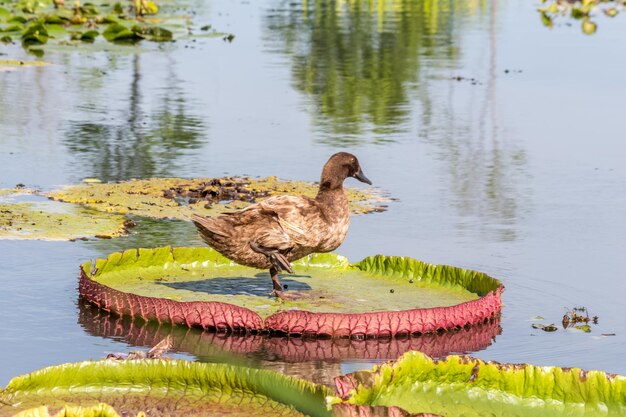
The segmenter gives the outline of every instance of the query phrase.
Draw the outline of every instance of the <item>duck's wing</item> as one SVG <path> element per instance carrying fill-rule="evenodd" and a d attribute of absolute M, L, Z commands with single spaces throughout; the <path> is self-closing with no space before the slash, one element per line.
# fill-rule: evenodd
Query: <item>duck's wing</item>
<path fill-rule="evenodd" d="M 277 223 L 278 228 L 273 227 L 266 231 L 265 235 L 262 240 L 273 245 L 269 245 L 259 242 L 259 243 L 267 247 L 293 247 L 297 245 L 315 247 L 319 239 L 319 234 L 314 231 L 319 228 L 315 225 L 320 225 L 324 223 L 321 211 L 315 200 L 301 196 L 297 197 L 293 196 L 277 196 L 266 199 L 254 205 L 266 215 L 271 215 Z"/>

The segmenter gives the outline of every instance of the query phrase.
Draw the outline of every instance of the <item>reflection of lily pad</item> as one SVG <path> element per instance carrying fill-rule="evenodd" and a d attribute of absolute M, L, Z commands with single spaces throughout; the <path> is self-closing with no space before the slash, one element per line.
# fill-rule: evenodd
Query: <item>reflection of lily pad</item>
<path fill-rule="evenodd" d="M 189 219 L 192 213 L 207 216 L 214 216 L 245 207 L 251 203 L 273 195 L 289 194 L 315 196 L 317 189 L 317 184 L 301 181 L 282 181 L 275 177 L 257 179 L 243 178 L 203 178 L 197 179 L 165 178 L 127 181 L 116 183 L 74 185 L 47 195 L 56 200 L 82 204 L 97 210 L 124 214 L 128 213 L 157 218 Z M 376 203 L 384 200 L 381 196 L 369 190 L 346 189 L 348 198 L 351 202 L 352 213 L 356 214 L 382 210 L 385 208 Z"/>
<path fill-rule="evenodd" d="M 428 412 L 449 416 L 463 415 L 467 417 L 480 416 L 532 417 L 547 416 L 623 416 L 626 412 L 626 377 L 608 374 L 598 371 L 586 371 L 576 368 L 541 367 L 525 364 L 519 365 L 488 362 L 464 356 L 449 356 L 444 360 L 437 361 L 419 352 L 408 352 L 396 362 L 379 366 L 372 371 L 358 372 L 336 379 L 337 393 L 348 404 L 397 406 L 409 412 Z M 334 402 L 342 402 L 337 397 Z"/>
<path fill-rule="evenodd" d="M 359 360 L 394 360 L 407 351 L 416 350 L 435 357 L 442 357 L 454 352 L 471 352 L 485 349 L 493 343 L 501 331 L 499 318 L 480 325 L 442 333 L 427 334 L 403 338 L 375 339 L 349 339 L 274 337 L 262 334 L 246 334 L 228 335 L 205 331 L 201 329 L 173 326 L 112 315 L 85 303 L 80 303 L 78 322 L 90 335 L 119 340 L 138 348 L 151 348 L 162 340 L 170 338 L 174 351 L 190 353 L 206 362 L 225 362 L 234 364 L 261 365 L 266 368 L 278 359 L 282 363 L 300 364 L 305 362 L 322 361 L 340 362 Z M 284 371 L 289 373 L 290 367 Z M 294 365 L 296 372 L 299 367 Z"/>
<path fill-rule="evenodd" d="M 96 236 L 106 238 L 121 236 L 126 234 L 125 220 L 124 216 L 99 213 L 80 207 L 74 207 L 63 204 L 46 201 L 36 201 L 32 202 L 0 204 L 0 239 L 69 240 Z"/>
<path fill-rule="evenodd" d="M 273 372 L 219 364 L 206 364 L 182 361 L 136 360 L 132 361 L 105 361 L 73 363 L 47 368 L 12 379 L 0 395 L 0 416 L 11 416 L 20 411 L 44 405 L 55 409 L 65 405 L 91 407 L 103 403 L 110 404 L 120 415 L 136 415 L 139 411 L 151 416 L 238 416 L 261 415 L 269 417 L 278 416 L 330 416 L 324 405 L 324 398 L 332 393 L 329 389 L 306 381 L 288 377 Z"/>
<path fill-rule="evenodd" d="M 271 282 L 264 272 L 234 264 L 210 248 L 164 248 L 140 249 L 114 253 L 107 258 L 97 260 L 94 267 L 89 261 L 81 266 L 80 294 L 90 302 L 106 310 L 133 317 L 224 331 L 267 330 L 291 334 L 325 334 L 335 336 L 382 336 L 423 333 L 475 324 L 490 319 L 500 311 L 502 286 L 499 281 L 484 274 L 453 267 L 432 265 L 408 258 L 379 256 L 367 258 L 350 266 L 345 258 L 331 254 L 317 254 L 294 263 L 296 274 L 283 278 L 283 283 L 302 294 L 301 299 L 285 302 L 268 297 L 271 290 Z"/>

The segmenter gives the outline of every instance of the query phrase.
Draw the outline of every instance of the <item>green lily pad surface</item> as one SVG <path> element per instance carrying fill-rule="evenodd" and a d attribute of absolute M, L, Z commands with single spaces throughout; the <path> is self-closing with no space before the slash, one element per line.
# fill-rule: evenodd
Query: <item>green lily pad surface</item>
<path fill-rule="evenodd" d="M 408 352 L 397 361 L 376 367 L 371 371 L 356 372 L 336 380 L 339 397 L 331 402 L 378 406 L 397 406 L 411 413 L 426 412 L 450 416 L 478 417 L 483 416 L 505 417 L 608 416 L 626 416 L 626 377 L 607 374 L 600 371 L 586 371 L 576 368 L 540 367 L 527 364 L 503 364 L 462 356 L 451 355 L 444 360 L 434 360 L 420 352 Z"/>
<path fill-rule="evenodd" d="M 441 286 L 425 281 L 410 282 L 401 276 L 380 276 L 349 266 L 347 259 L 336 255 L 318 254 L 294 264 L 295 274 L 283 276 L 282 283 L 288 285 L 289 291 L 296 291 L 303 295 L 299 300 L 285 301 L 268 296 L 273 289 L 269 273 L 235 264 L 228 260 L 218 258 L 214 255 L 212 261 L 201 261 L 207 257 L 208 249 L 196 249 L 175 249 L 174 258 L 179 253 L 188 252 L 189 259 L 198 259 L 190 264 L 173 263 L 156 267 L 120 269 L 120 263 L 111 268 L 111 263 L 101 265 L 102 273 L 97 275 L 96 280 L 120 291 L 150 297 L 165 298 L 178 301 L 214 301 L 234 304 L 251 309 L 264 318 L 279 311 L 297 309 L 318 312 L 360 313 L 370 311 L 389 311 L 449 306 L 476 299 L 478 295 L 458 286 Z"/>
<path fill-rule="evenodd" d="M 100 211 L 137 215 L 158 218 L 190 219 L 192 213 L 204 216 L 214 216 L 244 208 L 254 202 L 270 196 L 288 194 L 315 197 L 319 185 L 303 181 L 286 181 L 273 177 L 255 179 L 249 178 L 231 177 L 227 178 L 202 178 L 194 179 L 172 178 L 158 178 L 128 181 L 117 183 L 95 183 L 72 186 L 45 195 L 56 200 L 81 204 Z M 380 203 L 387 200 L 371 189 L 361 190 L 346 188 L 347 196 L 351 204 L 352 213 L 357 214 L 385 210 Z"/>
<path fill-rule="evenodd" d="M 105 214 L 79 206 L 66 204 L 50 201 L 41 197 L 32 195 L 22 190 L 0 190 L 0 239 L 37 240 L 68 240 L 93 237 L 111 238 L 127 234 L 127 230 L 125 225 L 126 219 L 120 215 Z"/>
<path fill-rule="evenodd" d="M 306 381 L 284 376 L 274 372 L 220 364 L 206 364 L 183 361 L 135 360 L 131 361 L 104 361 L 73 363 L 47 368 L 12 379 L 0 395 L 0 416 L 12 416 L 19 412 L 44 405 L 54 410 L 67 406 L 97 407 L 101 403 L 106 403 L 122 415 L 135 415 L 141 411 L 150 416 L 238 416 L 261 415 L 269 417 L 280 416 L 330 416 L 324 404 L 324 398 L 332 393 L 329 389 Z M 111 415 L 107 414 L 84 414 L 89 415 Z"/>
<path fill-rule="evenodd" d="M 285 301 L 270 297 L 271 280 L 266 272 L 237 265 L 210 248 L 165 248 L 129 250 L 112 254 L 107 258 L 81 265 L 81 294 L 89 301 L 107 310 L 151 320 L 165 321 L 209 328 L 236 328 L 262 331 L 264 322 L 269 329 L 289 333 L 322 333 L 335 335 L 421 333 L 462 326 L 487 320 L 499 312 L 502 287 L 499 281 L 480 273 L 452 267 L 431 265 L 407 258 L 375 256 L 352 265 L 343 257 L 332 254 L 316 254 L 294 263 L 295 274 L 282 276 L 282 282 L 297 299 Z"/>

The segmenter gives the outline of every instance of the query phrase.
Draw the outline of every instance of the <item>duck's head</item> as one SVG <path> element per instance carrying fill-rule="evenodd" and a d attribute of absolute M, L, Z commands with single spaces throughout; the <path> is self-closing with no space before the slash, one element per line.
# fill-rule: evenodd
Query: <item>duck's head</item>
<path fill-rule="evenodd" d="M 332 189 L 341 187 L 344 180 L 349 177 L 352 177 L 360 181 L 371 185 L 372 183 L 363 173 L 358 160 L 354 155 L 346 152 L 340 152 L 331 156 L 324 166 L 321 177 L 320 188 L 325 189 Z"/>

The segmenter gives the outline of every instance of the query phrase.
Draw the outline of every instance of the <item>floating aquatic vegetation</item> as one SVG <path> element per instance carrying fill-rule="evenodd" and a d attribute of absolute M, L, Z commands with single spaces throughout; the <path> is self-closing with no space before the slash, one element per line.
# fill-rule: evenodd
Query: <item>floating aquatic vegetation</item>
<path fill-rule="evenodd" d="M 331 403 L 338 404 L 344 403 L 358 405 L 398 407 L 409 412 L 427 412 L 449 416 L 475 417 L 488 415 L 493 417 L 586 416 L 623 416 L 626 412 L 626 377 L 597 371 L 587 371 L 577 368 L 539 367 L 528 364 L 505 364 L 485 361 L 465 356 L 452 355 L 443 360 L 434 360 L 420 352 L 408 352 L 395 362 L 377 366 L 371 371 L 356 372 L 336 379 L 336 389 L 339 394 Z"/>
<path fill-rule="evenodd" d="M 48 63 L 41 61 L 35 61 L 13 60 L 0 60 L 0 72 L 13 71 L 21 68 L 38 67 L 48 65 Z M 0 40 L 4 39 L 0 37 Z"/>
<path fill-rule="evenodd" d="M 107 2 L 102 0 L 90 2 L 55 0 L 2 0 L 0 4 L 0 41 L 7 43 L 18 41 L 30 52 L 36 55 L 43 55 L 44 51 L 41 46 L 50 43 L 65 45 L 72 45 L 93 43 L 100 35 L 109 42 L 124 43 L 134 43 L 144 40 L 159 42 L 171 41 L 177 36 L 184 38 L 193 34 L 194 27 L 190 16 L 179 14 L 171 5 L 165 12 L 161 11 L 155 2 L 148 0 L 119 1 Z M 211 32 L 211 36 L 224 36 L 220 33 Z M 150 17 L 159 13 L 159 18 Z"/>
<path fill-rule="evenodd" d="M 597 325 L 599 322 L 599 316 L 590 316 L 587 308 L 583 306 L 579 306 L 567 310 L 567 313 L 562 318 L 561 322 L 564 330 L 571 329 L 576 329 L 586 333 L 590 333 L 592 329 L 591 325 Z M 540 329 L 549 332 L 554 332 L 558 330 L 557 326 L 553 324 L 547 325 L 536 323 L 531 326 L 536 329 Z M 542 316 L 540 320 L 544 320 Z"/>
<path fill-rule="evenodd" d="M 106 259 L 81 264 L 79 292 L 89 302 L 103 309 L 120 315 L 225 332 L 268 331 L 283 334 L 326 335 L 336 337 L 384 337 L 428 333 L 467 326 L 487 321 L 500 313 L 503 287 L 499 281 L 482 273 L 453 267 L 427 264 L 410 258 L 374 256 L 352 265 L 345 258 L 332 254 L 316 254 L 294 263 L 295 274 L 282 279 L 291 291 L 296 290 L 305 295 L 297 300 L 283 301 L 268 296 L 271 290 L 271 280 L 257 270 L 237 265 L 210 248 L 178 248 L 165 247 L 153 249 L 133 249 L 112 254 Z"/>
<path fill-rule="evenodd" d="M 126 361 L 104 360 L 72 363 L 47 368 L 12 379 L 0 394 L 0 416 L 13 416 L 19 412 L 44 405 L 51 409 L 85 407 L 91 408 L 99 413 L 78 415 L 110 416 L 113 409 L 120 415 L 136 415 L 140 413 L 151 416 L 238 416 L 261 415 L 269 417 L 280 416 L 330 416 L 323 399 L 332 393 L 331 389 L 302 380 L 285 376 L 275 372 L 220 364 L 210 364 L 171 360 L 130 360 Z"/>
<path fill-rule="evenodd" d="M 287 194 L 300 194 L 315 197 L 318 186 L 314 183 L 302 181 L 286 181 L 273 177 L 255 179 L 234 177 L 224 178 L 202 178 L 194 179 L 172 178 L 158 178 L 111 183 L 97 183 L 76 185 L 45 194 L 54 200 L 76 203 L 105 212 L 136 215 L 157 218 L 168 218 L 189 220 L 192 213 L 207 216 L 214 216 L 240 209 L 269 196 Z M 362 190 L 345 188 L 353 215 L 385 210 L 385 206 L 381 203 L 387 200 L 376 192 L 368 189 Z"/>
<path fill-rule="evenodd" d="M 41 197 L 31 195 L 29 190 L 0 190 L 0 195 L 3 199 L 0 203 L 0 239 L 39 240 L 70 240 L 94 237 L 109 238 L 126 235 L 128 228 L 134 224 L 123 216 L 102 213 L 79 206 L 59 203 L 50 201 Z M 28 202 L 19 202 L 22 196 L 28 196 Z"/>
<path fill-rule="evenodd" d="M 597 24 L 591 19 L 601 14 L 611 18 L 617 16 L 620 11 L 624 11 L 624 7 L 625 3 L 621 0 L 542 0 L 543 5 L 537 10 L 540 12 L 542 23 L 547 27 L 552 28 L 556 19 L 561 18 L 569 18 L 581 21 L 581 28 L 582 32 L 588 35 L 594 34 L 597 30 Z"/>

